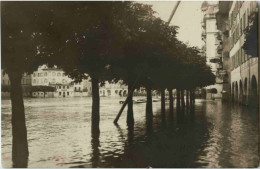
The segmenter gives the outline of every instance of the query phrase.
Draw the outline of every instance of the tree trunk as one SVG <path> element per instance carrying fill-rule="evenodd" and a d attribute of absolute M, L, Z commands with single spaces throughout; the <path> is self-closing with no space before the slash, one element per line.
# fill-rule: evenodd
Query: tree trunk
<path fill-rule="evenodd" d="M 173 117 L 173 96 L 172 89 L 169 89 L 169 109 L 170 117 Z"/>
<path fill-rule="evenodd" d="M 147 92 L 147 96 L 146 111 L 146 118 L 148 122 L 152 122 L 153 118 L 152 103 L 152 91 L 150 86 L 147 86 L 146 88 Z"/>
<path fill-rule="evenodd" d="M 180 89 L 176 89 L 177 91 L 177 95 L 176 106 L 178 112 L 180 109 Z"/>
<path fill-rule="evenodd" d="M 92 88 L 92 114 L 91 118 L 92 122 L 92 132 L 96 132 L 98 133 L 100 132 L 99 128 L 100 114 L 100 105 L 99 88 L 99 81 L 97 77 L 96 76 L 92 76 L 91 78 Z"/>
<path fill-rule="evenodd" d="M 186 105 L 189 106 L 189 90 L 186 90 Z"/>
<path fill-rule="evenodd" d="M 192 95 L 193 100 L 193 104 L 195 104 L 195 90 L 193 90 L 192 93 L 193 97 Z"/>
<path fill-rule="evenodd" d="M 22 74 L 16 73 L 10 73 L 9 76 L 11 84 L 11 88 L 10 93 L 12 108 L 12 121 L 11 119 L 12 125 L 12 133 L 13 137 L 12 144 L 12 153 L 13 167 L 15 168 L 19 167 L 20 168 L 25 168 L 27 167 L 28 157 L 29 155 L 27 137 L 27 132 L 25 119 L 25 115 L 23 97 L 22 87 L 21 84 Z"/>
<path fill-rule="evenodd" d="M 92 155 L 91 161 L 92 163 L 92 168 L 97 168 L 100 160 L 100 152 L 99 148 L 100 146 L 100 142 L 99 138 L 100 134 L 99 132 L 92 132 L 91 135 L 92 138 L 91 139 Z"/>
<path fill-rule="evenodd" d="M 185 107 L 184 93 L 184 91 L 185 90 L 181 89 L 181 101 L 182 109 L 186 108 Z"/>
<path fill-rule="evenodd" d="M 190 101 L 190 105 L 193 105 L 192 93 L 192 89 L 190 89 L 190 97 L 189 95 Z"/>
<path fill-rule="evenodd" d="M 165 120 L 165 90 L 163 89 L 161 89 L 161 116 L 162 120 Z"/>
<path fill-rule="evenodd" d="M 127 118 L 127 124 L 128 126 L 132 126 L 134 123 L 133 107 L 133 93 L 131 93 L 132 87 L 134 85 L 130 85 L 129 83 L 128 87 L 129 99 L 128 103 Z"/>

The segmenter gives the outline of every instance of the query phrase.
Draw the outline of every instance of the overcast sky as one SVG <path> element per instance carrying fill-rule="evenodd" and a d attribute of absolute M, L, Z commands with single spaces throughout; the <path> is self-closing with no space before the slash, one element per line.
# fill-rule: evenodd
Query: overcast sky
<path fill-rule="evenodd" d="M 200 49 L 203 44 L 203 42 L 201 39 L 201 33 L 202 29 L 201 27 L 202 13 L 200 9 L 202 1 L 182 1 L 178 7 L 176 12 L 174 16 L 171 21 L 170 25 L 175 25 L 180 27 L 179 30 L 178 39 L 179 39 L 184 42 L 188 42 L 191 46 L 198 46 Z M 157 12 L 156 16 L 157 16 L 164 20 L 164 21 L 168 21 L 168 20 L 173 9 L 176 3 L 175 1 L 149 1 L 145 2 L 141 2 L 147 4 L 148 4 L 153 6 L 153 10 Z"/>

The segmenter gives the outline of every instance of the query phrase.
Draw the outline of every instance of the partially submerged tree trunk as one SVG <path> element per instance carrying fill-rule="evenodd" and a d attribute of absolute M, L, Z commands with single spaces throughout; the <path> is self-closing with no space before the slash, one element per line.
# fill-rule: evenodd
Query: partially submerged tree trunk
<path fill-rule="evenodd" d="M 22 87 L 21 85 L 22 73 L 10 73 L 9 76 L 11 84 L 11 92 L 10 92 L 12 108 L 12 121 L 11 119 L 12 125 L 12 134 L 13 138 L 12 143 L 12 153 L 13 167 L 15 168 L 19 167 L 20 168 L 25 168 L 27 167 L 28 157 L 29 155 L 27 137 L 27 132 L 25 119 L 25 115 L 23 97 Z"/>
<path fill-rule="evenodd" d="M 186 108 L 185 107 L 184 93 L 184 89 L 181 89 L 181 101 L 182 109 Z"/>
<path fill-rule="evenodd" d="M 189 106 L 189 90 L 186 90 L 186 105 Z"/>
<path fill-rule="evenodd" d="M 100 132 L 99 128 L 100 114 L 100 105 L 99 88 L 99 81 L 97 77 L 95 76 L 91 76 L 92 90 L 92 114 L 91 118 L 92 122 L 92 132 L 98 132 L 98 133 Z"/>
<path fill-rule="evenodd" d="M 92 154 L 91 163 L 92 161 L 92 168 L 94 168 L 98 167 L 98 166 L 100 159 L 100 151 L 99 149 L 100 145 L 100 141 L 99 139 L 100 133 L 96 132 L 92 132 L 91 135 L 92 139 L 91 137 Z"/>
<path fill-rule="evenodd" d="M 170 117 L 173 117 L 173 96 L 172 89 L 167 90 L 169 91 L 169 109 Z"/>
<path fill-rule="evenodd" d="M 153 117 L 152 104 L 152 90 L 150 86 L 147 86 L 146 89 L 147 93 L 147 97 L 146 110 L 146 118 L 148 122 L 152 122 L 153 121 Z"/>
<path fill-rule="evenodd" d="M 133 107 L 133 93 L 131 93 L 132 87 L 134 85 L 130 85 L 129 83 L 128 88 L 129 98 L 128 103 L 127 118 L 127 124 L 128 126 L 132 126 L 134 123 Z"/>
<path fill-rule="evenodd" d="M 192 89 L 190 89 L 190 98 L 189 96 L 190 101 L 190 105 L 194 105 L 193 104 L 192 91 Z"/>
<path fill-rule="evenodd" d="M 177 97 L 176 100 L 177 98 L 176 102 L 176 107 L 178 112 L 180 109 L 180 89 L 176 89 L 177 93 Z"/>
<path fill-rule="evenodd" d="M 163 89 L 161 89 L 161 116 L 162 120 L 165 120 L 165 90 Z"/>

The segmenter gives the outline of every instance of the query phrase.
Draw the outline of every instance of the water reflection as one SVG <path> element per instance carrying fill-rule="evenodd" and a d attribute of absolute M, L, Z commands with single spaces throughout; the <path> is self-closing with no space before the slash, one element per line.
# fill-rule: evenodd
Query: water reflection
<path fill-rule="evenodd" d="M 134 105 L 135 126 L 126 126 L 126 111 L 124 111 L 117 127 L 112 122 L 120 108 L 119 99 L 101 98 L 101 106 L 100 133 L 95 132 L 91 132 L 91 98 L 66 98 L 68 99 L 37 100 L 25 100 L 29 149 L 30 153 L 28 167 L 66 167 L 134 167 L 185 167 L 189 168 L 194 167 L 255 167 L 258 163 L 258 120 L 257 111 L 248 110 L 236 105 L 225 104 L 218 101 L 212 101 L 196 100 L 196 105 L 187 107 L 184 112 L 177 112 L 174 105 L 174 111 L 173 118 L 169 118 L 171 113 L 166 109 L 166 120 L 162 123 L 160 108 L 160 103 L 153 102 L 153 118 L 147 121 L 145 110 L 145 104 Z M 2 109 L 2 161 L 3 167 L 12 167 L 11 142 L 10 109 L 7 102 Z"/>
<path fill-rule="evenodd" d="M 100 157 L 100 153 L 99 149 L 100 143 L 99 139 L 100 133 L 98 132 L 93 132 L 92 130 L 92 136 L 91 134 L 92 138 L 91 140 L 92 150 L 92 159 L 91 157 L 92 164 L 92 168 L 95 168 L 99 166 Z"/>

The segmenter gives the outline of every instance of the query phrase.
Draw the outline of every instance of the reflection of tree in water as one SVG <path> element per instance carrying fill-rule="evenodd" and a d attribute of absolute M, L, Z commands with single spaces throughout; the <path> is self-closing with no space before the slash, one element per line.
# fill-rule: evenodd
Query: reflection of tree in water
<path fill-rule="evenodd" d="M 145 121 L 140 128 L 137 123 L 134 127 L 129 127 L 126 134 L 124 130 L 117 126 L 117 128 L 119 135 L 120 141 L 124 142 L 123 154 L 117 153 L 112 151 L 107 153 L 110 156 L 102 156 L 102 160 L 106 163 L 99 163 L 100 159 L 100 155 L 98 147 L 100 142 L 93 137 L 92 142 L 93 150 L 92 167 L 128 167 L 132 168 L 139 167 L 200 167 L 204 164 L 197 163 L 199 155 L 202 151 L 205 143 L 208 139 L 208 123 L 203 112 L 203 107 L 198 108 L 196 108 L 196 116 L 192 116 L 192 111 L 188 111 L 182 120 L 179 122 L 177 118 L 172 121 L 166 127 L 162 127 L 161 118 L 161 112 L 155 112 L 153 121 Z M 145 132 L 138 132 L 138 130 L 142 130 Z"/>
<path fill-rule="evenodd" d="M 100 142 L 99 138 L 100 134 L 99 132 L 92 132 L 91 147 L 92 145 L 92 158 L 90 159 L 92 163 L 92 168 L 94 168 L 99 167 L 100 155 L 100 149 L 99 151 Z"/>

